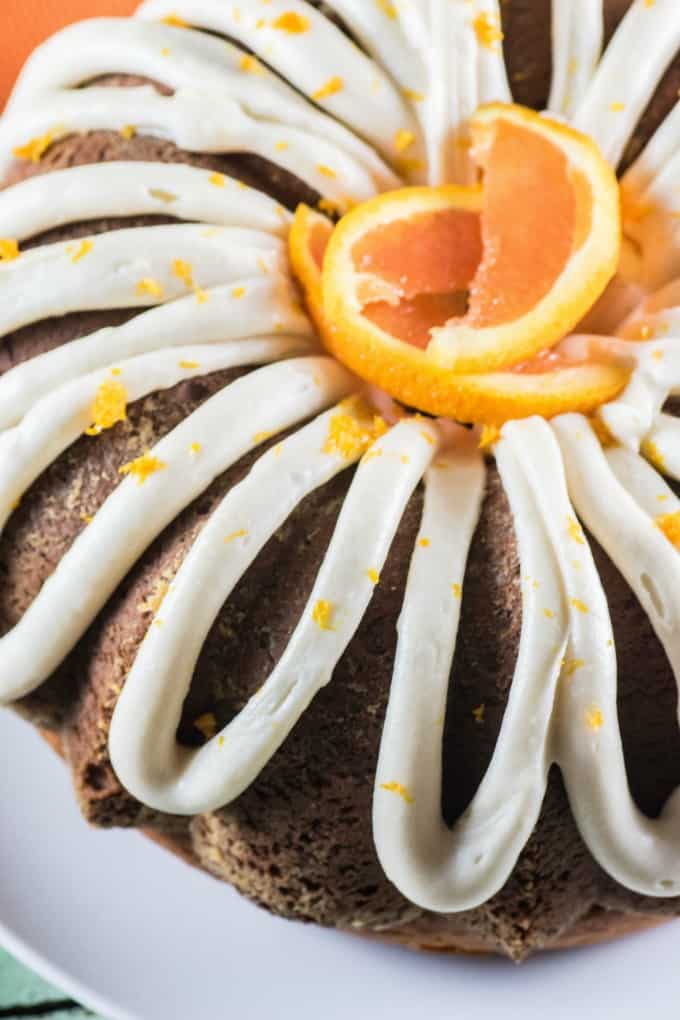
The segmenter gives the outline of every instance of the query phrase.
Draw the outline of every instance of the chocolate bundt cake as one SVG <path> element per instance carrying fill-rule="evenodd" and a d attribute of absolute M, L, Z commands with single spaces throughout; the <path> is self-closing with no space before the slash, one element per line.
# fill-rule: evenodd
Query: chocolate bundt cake
<path fill-rule="evenodd" d="M 616 936 L 680 914 L 680 763 L 676 677 L 680 675 L 679 442 L 671 397 L 680 386 L 680 243 L 673 205 L 678 157 L 680 6 L 672 0 L 486 0 L 473 1 L 147 0 L 133 19 L 99 19 L 71 26 L 35 51 L 0 121 L 0 370 L 1 586 L 0 698 L 45 731 L 69 763 L 82 813 L 92 825 L 138 827 L 275 914 L 426 948 L 503 953 L 512 958 Z M 588 328 L 615 336 L 572 335 L 560 347 L 564 359 L 610 358 L 626 367 L 626 387 L 592 417 L 577 413 L 510 421 L 480 445 L 480 430 L 417 414 L 370 390 L 322 348 L 289 264 L 286 245 L 294 210 L 303 202 L 336 220 L 353 206 L 405 185 L 469 184 L 475 179 L 465 127 L 479 105 L 517 103 L 570 123 L 594 140 L 622 178 L 624 239 L 619 273 L 594 310 Z"/>

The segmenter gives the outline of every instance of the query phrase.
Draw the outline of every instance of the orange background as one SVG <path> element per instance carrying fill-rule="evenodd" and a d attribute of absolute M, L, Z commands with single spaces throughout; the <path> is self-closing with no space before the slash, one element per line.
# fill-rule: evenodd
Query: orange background
<path fill-rule="evenodd" d="M 24 61 L 37 44 L 63 26 L 74 21 L 93 16 L 129 15 L 138 5 L 140 0 L 0 0 L 0 108 L 4 104 L 13 83 Z"/>

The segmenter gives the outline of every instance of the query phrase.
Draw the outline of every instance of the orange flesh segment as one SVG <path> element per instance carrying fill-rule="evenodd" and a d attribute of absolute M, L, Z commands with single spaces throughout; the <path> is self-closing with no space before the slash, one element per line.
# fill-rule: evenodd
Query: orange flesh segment
<path fill-rule="evenodd" d="M 483 218 L 484 258 L 470 289 L 470 307 L 465 323 L 479 328 L 494 326 L 518 319 L 527 313 L 551 290 L 573 252 L 578 233 L 584 238 L 586 196 L 577 194 L 566 157 L 560 149 L 537 132 L 500 120 L 496 126 L 491 144 L 485 158 L 486 170 L 484 181 L 485 205 Z"/>
<path fill-rule="evenodd" d="M 479 213 L 453 209 L 443 209 L 414 215 L 404 220 L 396 220 L 379 226 L 368 232 L 352 249 L 352 257 L 357 272 L 374 275 L 392 285 L 399 296 L 408 300 L 422 294 L 444 294 L 449 291 L 466 290 L 476 271 L 482 256 L 482 239 Z"/>

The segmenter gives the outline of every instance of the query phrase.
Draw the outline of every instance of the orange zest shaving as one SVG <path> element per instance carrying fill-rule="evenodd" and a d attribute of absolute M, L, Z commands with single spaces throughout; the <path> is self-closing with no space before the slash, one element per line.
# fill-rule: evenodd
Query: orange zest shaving
<path fill-rule="evenodd" d="M 680 550 L 680 511 L 677 512 L 658 516 L 655 520 L 656 525 L 673 545 Z"/>
<path fill-rule="evenodd" d="M 333 604 L 325 600 L 318 600 L 315 604 L 312 610 L 312 618 L 314 622 L 321 630 L 328 631 L 333 631 L 332 621 L 334 614 L 334 608 Z"/>
<path fill-rule="evenodd" d="M 394 781 L 380 784 L 381 789 L 387 792 L 395 794 L 401 798 L 406 804 L 411 805 L 415 802 L 415 799 L 405 786 L 397 782 Z"/>
<path fill-rule="evenodd" d="M 16 158 L 38 164 L 47 151 L 55 141 L 62 137 L 64 133 L 63 128 L 55 128 L 49 130 L 41 136 L 30 139 L 26 144 L 13 148 L 13 154 Z"/>
<path fill-rule="evenodd" d="M 307 32 L 310 27 L 310 22 L 308 18 L 295 12 L 284 12 L 272 21 L 272 28 L 283 31 L 289 34 L 302 34 Z"/>
<path fill-rule="evenodd" d="M 341 77 L 335 76 L 326 81 L 325 84 L 312 93 L 311 98 L 316 101 L 319 101 L 332 96 L 343 90 L 344 86 L 344 82 Z"/>
<path fill-rule="evenodd" d="M 124 476 L 131 476 L 135 477 L 140 485 L 144 484 L 150 476 L 167 468 L 167 464 L 163 462 L 148 451 L 146 451 L 143 455 L 128 463 L 119 468 L 119 473 Z"/>
<path fill-rule="evenodd" d="M 138 283 L 136 289 L 137 296 L 149 296 L 156 299 L 162 299 L 164 292 L 162 284 L 158 281 L 152 278 L 143 278 Z"/>
<path fill-rule="evenodd" d="M 4 262 L 12 261 L 18 258 L 20 254 L 20 251 L 18 243 L 15 239 L 4 238 L 0 238 L 0 262 L 6 261 Z"/>
<path fill-rule="evenodd" d="M 323 448 L 324 453 L 340 456 L 348 460 L 359 458 L 378 439 L 387 432 L 387 426 L 383 418 L 375 413 L 362 397 L 351 397 L 341 403 L 339 412 L 331 416 L 327 438 Z"/>
<path fill-rule="evenodd" d="M 588 729 L 594 732 L 599 732 L 602 728 L 604 724 L 604 717 L 601 709 L 597 706 L 593 706 L 585 712 L 585 723 Z"/>
<path fill-rule="evenodd" d="M 103 431 L 111 428 L 119 422 L 127 420 L 127 389 L 119 382 L 114 379 L 103 382 L 98 390 L 91 409 L 92 423 L 85 433 L 90 436 L 97 436 Z"/>

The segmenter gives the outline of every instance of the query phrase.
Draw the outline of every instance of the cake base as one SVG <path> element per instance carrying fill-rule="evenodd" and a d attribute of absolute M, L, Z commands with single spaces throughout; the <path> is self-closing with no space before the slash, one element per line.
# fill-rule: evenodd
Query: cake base
<path fill-rule="evenodd" d="M 346 933 L 420 952 L 453 955 L 496 956 L 481 937 L 451 930 L 454 922 L 451 916 L 430 916 L 389 931 L 361 931 L 352 928 L 338 929 Z M 673 919 L 627 913 L 594 909 L 554 941 L 543 947 L 551 951 L 575 949 L 612 941 L 658 927 Z M 146 828 L 141 834 L 186 863 L 209 874 L 192 851 L 190 845 L 172 834 Z M 42 729 L 41 734 L 58 756 L 64 759 L 62 744 L 58 734 Z"/>

